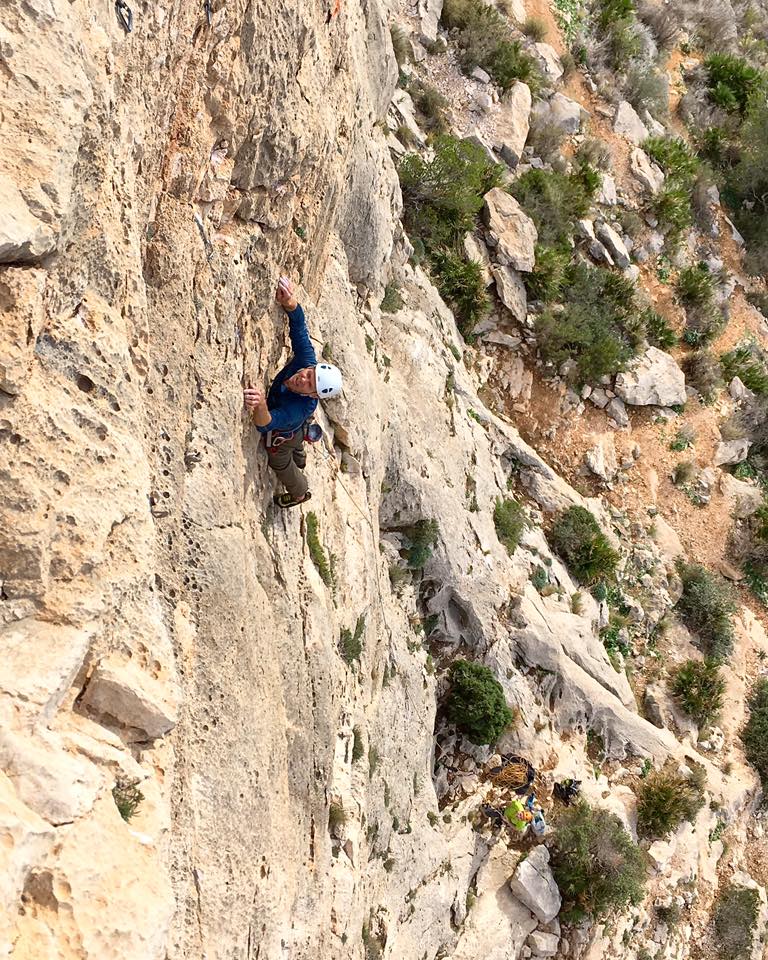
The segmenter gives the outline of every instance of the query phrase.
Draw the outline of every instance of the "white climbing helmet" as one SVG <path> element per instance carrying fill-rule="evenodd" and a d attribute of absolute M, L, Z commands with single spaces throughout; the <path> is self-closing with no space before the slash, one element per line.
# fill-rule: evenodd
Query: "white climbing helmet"
<path fill-rule="evenodd" d="M 341 372 L 338 367 L 325 363 L 318 363 L 315 368 L 316 374 L 316 392 L 320 399 L 329 399 L 340 395 L 343 387 L 342 376 Z"/>

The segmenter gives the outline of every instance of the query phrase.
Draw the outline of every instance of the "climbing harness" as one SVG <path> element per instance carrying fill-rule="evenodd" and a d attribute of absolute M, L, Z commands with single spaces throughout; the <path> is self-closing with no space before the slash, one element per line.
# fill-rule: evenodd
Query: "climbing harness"
<path fill-rule="evenodd" d="M 128 33 L 132 32 L 133 24 L 133 15 L 131 10 L 125 0 L 115 0 L 115 7 L 116 15 L 121 25 L 127 34 Z"/>
<path fill-rule="evenodd" d="M 321 440 L 323 436 L 322 428 L 318 424 L 313 421 L 308 421 L 302 426 L 291 432 L 277 431 L 269 431 L 265 437 L 265 442 L 268 452 L 272 453 L 286 442 L 293 439 L 299 431 L 303 429 L 303 442 L 311 443 L 315 443 Z"/>

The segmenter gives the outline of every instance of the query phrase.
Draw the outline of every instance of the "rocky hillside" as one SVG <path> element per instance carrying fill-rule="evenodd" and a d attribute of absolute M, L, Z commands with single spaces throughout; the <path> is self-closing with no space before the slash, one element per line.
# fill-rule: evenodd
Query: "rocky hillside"
<path fill-rule="evenodd" d="M 27 0 L 7 4 L 0 25 L 0 452 L 0 956 L 23 960 L 268 960 L 310 958 L 513 960 L 529 956 L 632 960 L 763 956 L 768 913 L 761 777 L 767 781 L 768 389 L 764 153 L 767 21 L 760 9 L 729 4 L 540 3 L 421 0 L 404 8 L 373 3 L 144 5 Z M 272 298 L 281 273 L 296 277 L 317 350 L 345 370 L 345 394 L 318 413 L 326 439 L 309 451 L 310 505 L 276 511 L 273 476 L 242 403 L 242 386 L 266 383 L 288 353 L 285 317 Z M 502 815 L 515 796 L 510 755 L 528 761 L 547 830 L 518 834 Z M 566 806 L 554 785 L 580 780 L 580 799 Z"/>

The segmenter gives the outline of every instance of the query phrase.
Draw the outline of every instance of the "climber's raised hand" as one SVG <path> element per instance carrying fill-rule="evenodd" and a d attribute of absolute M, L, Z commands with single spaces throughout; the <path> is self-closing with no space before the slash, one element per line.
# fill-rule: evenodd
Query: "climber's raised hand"
<path fill-rule="evenodd" d="M 257 388 L 244 388 L 244 402 L 249 411 L 254 411 L 265 405 L 265 397 L 263 391 Z"/>
<path fill-rule="evenodd" d="M 278 282 L 276 293 L 276 299 L 285 310 L 289 312 L 295 309 L 297 305 L 293 285 L 287 276 L 281 276 Z"/>

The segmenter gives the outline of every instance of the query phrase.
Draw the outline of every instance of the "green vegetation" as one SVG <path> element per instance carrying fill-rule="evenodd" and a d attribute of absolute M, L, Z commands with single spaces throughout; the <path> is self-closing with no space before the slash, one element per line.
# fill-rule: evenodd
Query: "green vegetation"
<path fill-rule="evenodd" d="M 420 117 L 423 128 L 432 133 L 448 133 L 447 111 L 448 101 L 436 88 L 419 79 L 414 78 L 409 84 L 408 88 Z"/>
<path fill-rule="evenodd" d="M 507 21 L 495 8 L 487 6 L 480 0 L 446 0 L 442 12 L 442 23 L 452 30 L 462 69 L 468 73 L 477 66 L 481 66 L 504 91 L 508 90 L 516 79 L 528 84 L 533 93 L 538 92 L 543 83 L 541 72 L 532 57 L 523 50 L 519 42 L 514 40 Z"/>
<path fill-rule="evenodd" d="M 454 308 L 460 329 L 465 337 L 470 337 L 475 324 L 490 309 L 484 287 L 479 281 L 479 265 L 466 261 L 460 251 L 464 235 L 473 230 L 486 193 L 500 182 L 502 168 L 489 162 L 481 148 L 474 144 L 445 135 L 436 136 L 433 145 L 434 157 L 429 161 L 414 153 L 406 155 L 400 163 L 399 173 L 404 203 L 404 222 L 414 247 L 419 243 L 440 292 Z"/>
<path fill-rule="evenodd" d="M 139 779 L 118 777 L 112 789 L 112 795 L 120 815 L 124 821 L 129 822 L 137 812 L 142 802 L 145 798 L 142 792 L 138 789 Z"/>
<path fill-rule="evenodd" d="M 332 832 L 346 823 L 346 814 L 341 804 L 335 803 L 332 802 L 329 807 L 328 824 L 329 828 Z"/>
<path fill-rule="evenodd" d="M 688 425 L 684 425 L 677 432 L 673 440 L 670 444 L 670 450 L 678 452 L 683 451 L 694 445 L 696 437 L 695 429 Z"/>
<path fill-rule="evenodd" d="M 692 185 L 698 171 L 700 162 L 689 146 L 683 139 L 670 137 L 651 137 L 644 142 L 643 149 L 661 168 L 664 172 L 666 177 L 681 183 L 687 183 Z"/>
<path fill-rule="evenodd" d="M 753 95 L 757 93 L 764 81 L 760 71 L 751 66 L 747 61 L 734 55 L 717 53 L 710 56 L 705 60 L 704 65 L 707 71 L 709 95 L 713 102 L 727 111 L 738 111 L 743 115 Z"/>
<path fill-rule="evenodd" d="M 748 703 L 750 712 L 749 718 L 741 734 L 747 759 L 756 769 L 761 779 L 764 789 L 768 788 L 768 679 L 760 678 L 754 685 L 751 691 Z"/>
<path fill-rule="evenodd" d="M 384 295 L 380 305 L 381 311 L 387 313 L 394 313 L 400 310 L 403 306 L 403 300 L 400 294 L 398 285 L 393 283 L 386 284 Z"/>
<path fill-rule="evenodd" d="M 350 664 L 355 660 L 359 659 L 363 646 L 363 637 L 365 630 L 366 614 L 361 614 L 357 619 L 355 627 L 353 631 L 348 628 L 342 628 L 340 634 L 340 643 L 342 655 L 345 661 Z"/>
<path fill-rule="evenodd" d="M 649 308 L 644 312 L 643 321 L 645 329 L 645 335 L 650 345 L 655 346 L 660 349 L 667 350 L 676 346 L 679 341 L 678 336 L 661 314 Z"/>
<path fill-rule="evenodd" d="M 687 564 L 681 561 L 677 566 L 683 585 L 683 594 L 678 604 L 678 608 L 686 625 L 696 636 L 704 655 L 716 661 L 721 661 L 727 658 L 732 650 L 734 635 L 732 620 L 736 607 L 730 587 L 722 577 L 714 575 L 698 564 Z"/>
<path fill-rule="evenodd" d="M 506 548 L 510 555 L 514 554 L 523 532 L 528 524 L 522 505 L 511 497 L 506 499 L 497 499 L 494 509 L 494 523 L 498 539 Z"/>
<path fill-rule="evenodd" d="M 509 188 L 510 192 L 518 201 L 537 227 L 539 245 L 570 249 L 570 243 L 574 230 L 575 221 L 587 214 L 600 181 L 599 175 L 588 163 L 580 163 L 572 174 L 532 169 L 521 175 Z"/>
<path fill-rule="evenodd" d="M 319 537 L 319 526 L 317 518 L 314 512 L 308 512 L 306 520 L 306 538 L 311 558 L 321 578 L 327 587 L 333 588 L 334 580 L 328 558 Z"/>
<path fill-rule="evenodd" d="M 573 506 L 560 515 L 553 525 L 550 537 L 554 548 L 563 559 L 571 573 L 582 583 L 590 585 L 602 580 L 610 579 L 614 574 L 620 556 L 613 550 L 594 517 L 587 509 L 580 506 Z"/>
<path fill-rule="evenodd" d="M 768 394 L 768 360 L 765 353 L 755 341 L 749 341 L 739 345 L 732 350 L 722 355 L 720 359 L 725 379 L 729 381 L 738 376 L 747 388 L 753 392 L 760 395 Z"/>
<path fill-rule="evenodd" d="M 393 50 L 399 68 L 410 60 L 410 48 L 408 39 L 401 27 L 393 23 L 390 27 L 390 33 Z"/>
<path fill-rule="evenodd" d="M 547 25 L 542 19 L 532 16 L 528 16 L 522 25 L 521 30 L 525 35 L 535 42 L 540 42 L 544 41 L 547 35 Z"/>
<path fill-rule="evenodd" d="M 439 535 L 439 529 L 436 519 L 422 519 L 406 532 L 411 544 L 408 551 L 407 560 L 410 569 L 421 570 L 432 555 L 433 549 Z"/>
<path fill-rule="evenodd" d="M 642 852 L 627 833 L 617 816 L 602 809 L 594 809 L 583 800 L 566 810 L 559 816 L 551 847 L 551 864 L 555 878 L 565 902 L 564 918 L 578 921 L 587 915 L 596 918 L 641 902 L 644 894 L 645 864 Z"/>
<path fill-rule="evenodd" d="M 364 755 L 364 748 L 362 731 L 358 724 L 354 726 L 353 733 L 352 762 L 355 763 L 359 761 Z"/>
<path fill-rule="evenodd" d="M 652 771 L 640 783 L 637 790 L 638 804 L 638 834 L 646 838 L 662 839 L 678 828 L 683 821 L 692 820 L 703 804 L 703 795 L 697 784 L 690 778 L 670 769 Z"/>
<path fill-rule="evenodd" d="M 451 686 L 446 707 L 447 716 L 475 744 L 494 744 L 514 718 L 506 702 L 503 689 L 491 670 L 480 664 L 458 659 L 452 663 L 450 669 Z"/>
<path fill-rule="evenodd" d="M 706 659 L 702 661 L 688 660 L 673 673 L 670 683 L 670 689 L 682 710 L 701 727 L 706 727 L 716 721 L 722 707 L 725 688 L 725 681 L 721 675 L 718 660 Z"/>
<path fill-rule="evenodd" d="M 714 400 L 717 393 L 723 386 L 721 366 L 710 350 L 702 349 L 695 351 L 687 356 L 683 362 L 683 367 L 686 378 L 686 383 L 697 390 L 705 403 L 710 403 Z"/>
<path fill-rule="evenodd" d="M 694 461 L 682 461 L 674 466 L 672 479 L 676 487 L 683 487 L 693 481 L 697 475 L 697 469 Z"/>
<path fill-rule="evenodd" d="M 759 895 L 757 890 L 728 884 L 718 896 L 715 902 L 713 913 L 715 936 L 721 960 L 746 960 L 751 956 L 755 929 L 759 913 Z"/>
<path fill-rule="evenodd" d="M 686 308 L 686 328 L 683 339 L 692 346 L 699 347 L 709 343 L 721 330 L 725 322 L 725 316 L 722 309 L 718 308 L 715 301 L 715 294 L 717 286 L 717 279 L 709 270 L 706 264 L 702 262 L 695 265 L 687 267 L 680 271 L 675 284 L 675 290 L 678 301 Z"/>

